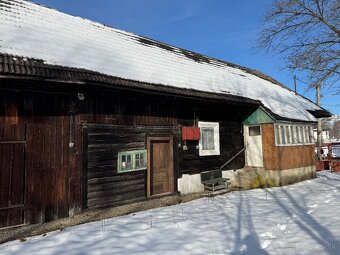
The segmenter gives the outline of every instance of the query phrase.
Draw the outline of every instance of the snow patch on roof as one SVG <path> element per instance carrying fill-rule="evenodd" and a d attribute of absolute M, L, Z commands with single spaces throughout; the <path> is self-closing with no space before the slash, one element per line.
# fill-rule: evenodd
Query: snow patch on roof
<path fill-rule="evenodd" d="M 306 121 L 314 121 L 316 120 L 307 110 L 321 110 L 317 105 L 287 89 L 271 82 L 237 68 L 229 66 L 213 59 L 200 60 L 190 56 L 190 52 L 174 47 L 166 45 L 123 31 L 115 29 L 81 18 L 72 16 L 23 0 L 5 0 L 0 2 L 0 52 L 14 55 L 43 60 L 46 64 L 59 65 L 67 67 L 81 68 L 127 79 L 188 89 L 194 89 L 202 91 L 240 96 L 260 101 L 274 113 L 282 117 Z"/>

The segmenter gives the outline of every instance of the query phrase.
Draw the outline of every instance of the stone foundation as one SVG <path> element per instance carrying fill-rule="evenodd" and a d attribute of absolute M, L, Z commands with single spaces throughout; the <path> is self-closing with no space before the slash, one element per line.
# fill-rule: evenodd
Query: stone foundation
<path fill-rule="evenodd" d="M 230 178 L 231 184 L 229 187 L 235 188 L 250 189 L 252 188 L 252 184 L 256 178 L 260 175 L 263 180 L 270 180 L 271 186 L 282 186 L 291 184 L 299 182 L 305 180 L 315 178 L 316 174 L 316 169 L 314 165 L 312 166 L 302 167 L 298 168 L 282 170 L 268 170 L 260 168 L 247 167 L 243 169 L 232 170 L 222 171 L 223 178 Z M 178 179 L 178 191 L 183 195 L 192 193 L 201 192 L 205 189 L 200 179 L 200 174 L 188 175 L 190 174 L 183 174 L 181 178 Z"/>

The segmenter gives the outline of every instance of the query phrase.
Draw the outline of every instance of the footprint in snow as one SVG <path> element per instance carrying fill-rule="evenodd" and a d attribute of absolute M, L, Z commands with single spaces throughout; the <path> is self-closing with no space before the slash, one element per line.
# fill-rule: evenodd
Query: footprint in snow
<path fill-rule="evenodd" d="M 311 214 L 315 211 L 313 210 L 309 210 L 308 209 L 307 214 Z"/>
<path fill-rule="evenodd" d="M 287 227 L 287 225 L 283 224 L 279 224 L 278 222 L 277 226 L 281 231 L 285 231 Z"/>
<path fill-rule="evenodd" d="M 313 208 L 317 207 L 319 205 L 317 204 L 307 204 L 308 207 Z"/>
<path fill-rule="evenodd" d="M 262 243 L 260 244 L 262 249 L 266 249 L 272 242 L 272 240 L 265 240 L 260 242 Z"/>
<path fill-rule="evenodd" d="M 265 240 L 261 241 L 261 248 L 264 249 L 266 249 L 272 242 L 274 238 L 275 240 L 276 236 L 275 236 L 270 232 L 266 232 L 259 235 L 259 236 L 263 238 L 267 238 Z"/>

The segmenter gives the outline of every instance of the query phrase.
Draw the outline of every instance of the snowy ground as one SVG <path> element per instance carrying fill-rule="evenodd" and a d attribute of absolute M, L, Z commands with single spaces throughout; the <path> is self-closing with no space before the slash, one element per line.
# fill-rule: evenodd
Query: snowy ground
<path fill-rule="evenodd" d="M 138 213 L 68 228 L 61 231 L 50 232 L 46 235 L 29 238 L 25 242 L 15 241 L 0 245 L 0 254 L 41 255 L 62 254 L 73 255 L 98 254 L 202 254 L 286 254 L 340 254 L 340 175 L 325 172 L 317 173 L 319 178 L 285 187 L 229 193 L 209 199 L 205 198 L 182 204 Z"/>

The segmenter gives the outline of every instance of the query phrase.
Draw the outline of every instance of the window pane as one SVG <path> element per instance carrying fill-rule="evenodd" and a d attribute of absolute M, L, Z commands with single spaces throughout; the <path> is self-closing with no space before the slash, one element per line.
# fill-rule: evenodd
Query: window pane
<path fill-rule="evenodd" d="M 291 131 L 292 143 L 295 144 L 297 143 L 296 133 L 295 130 L 295 126 L 290 126 Z"/>
<path fill-rule="evenodd" d="M 296 131 L 295 129 L 297 141 L 298 144 L 302 143 L 301 142 L 301 138 L 299 126 L 295 126 Z"/>
<path fill-rule="evenodd" d="M 144 163 L 145 162 L 144 158 L 144 154 L 142 153 L 137 153 L 135 156 L 135 166 L 136 168 L 140 168 L 145 166 Z"/>
<path fill-rule="evenodd" d="M 277 145 L 281 144 L 280 143 L 279 134 L 279 126 L 275 125 L 275 140 Z"/>
<path fill-rule="evenodd" d="M 291 138 L 289 126 L 285 126 L 286 141 L 286 145 L 287 144 L 291 143 Z"/>
<path fill-rule="evenodd" d="M 250 127 L 249 128 L 249 136 L 259 136 L 261 134 L 260 130 L 260 126 L 252 126 Z"/>
<path fill-rule="evenodd" d="M 202 138 L 202 149 L 205 150 L 213 150 L 215 149 L 214 140 L 214 129 L 212 128 L 201 128 Z"/>
<path fill-rule="evenodd" d="M 286 144 L 285 131 L 284 126 L 280 126 L 281 141 L 281 144 Z"/>
<path fill-rule="evenodd" d="M 132 168 L 132 166 L 131 155 L 122 155 L 122 159 L 121 168 L 125 170 L 128 170 Z"/>
<path fill-rule="evenodd" d="M 301 139 L 301 143 L 305 143 L 305 136 L 304 127 L 302 126 L 300 126 L 300 131 Z"/>
<path fill-rule="evenodd" d="M 304 127 L 305 135 L 305 139 L 306 143 L 309 143 L 309 138 L 308 127 L 306 126 Z"/>

